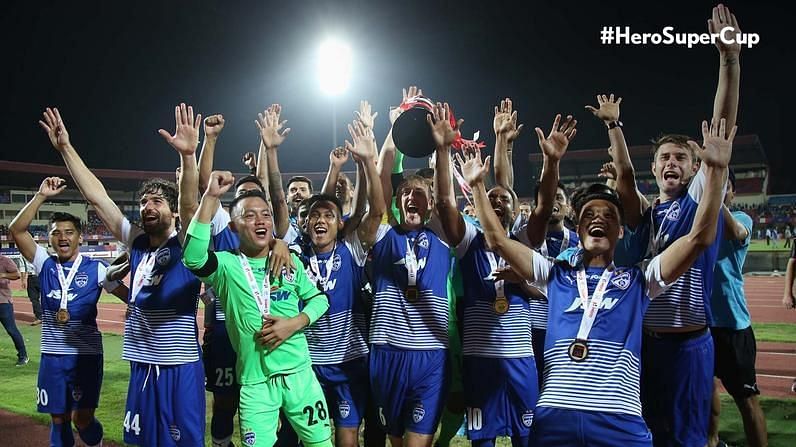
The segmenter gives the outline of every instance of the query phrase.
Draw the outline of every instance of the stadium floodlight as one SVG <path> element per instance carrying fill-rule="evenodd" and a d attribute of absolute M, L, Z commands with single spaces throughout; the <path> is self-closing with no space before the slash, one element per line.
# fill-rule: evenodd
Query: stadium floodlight
<path fill-rule="evenodd" d="M 352 69 L 352 59 L 351 50 L 349 46 L 338 40 L 334 39 L 330 39 L 323 42 L 319 48 L 318 59 L 317 72 L 321 90 L 328 95 L 335 96 L 345 91 L 348 86 L 350 80 Z"/>

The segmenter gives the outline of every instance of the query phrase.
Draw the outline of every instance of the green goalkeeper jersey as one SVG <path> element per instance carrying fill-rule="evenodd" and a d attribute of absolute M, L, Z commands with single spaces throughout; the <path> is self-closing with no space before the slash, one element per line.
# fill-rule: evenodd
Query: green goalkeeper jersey
<path fill-rule="evenodd" d="M 273 351 L 255 341 L 255 334 L 261 330 L 263 318 L 245 275 L 237 252 L 215 252 L 208 251 L 212 226 L 194 221 L 189 225 L 184 252 L 184 263 L 204 282 L 213 287 L 226 316 L 226 326 L 232 346 L 237 354 L 236 369 L 240 385 L 249 385 L 263 382 L 276 375 L 295 373 L 311 366 L 306 338 L 303 331 L 298 331 Z M 277 317 L 292 318 L 302 312 L 307 315 L 312 325 L 329 307 L 328 299 L 307 277 L 303 265 L 296 256 L 292 255 L 296 270 L 291 274 L 283 274 L 270 286 L 270 315 Z M 268 258 L 247 258 L 259 287 L 263 284 L 264 277 L 267 273 Z M 303 303 L 303 309 L 299 308 L 300 299 Z"/>

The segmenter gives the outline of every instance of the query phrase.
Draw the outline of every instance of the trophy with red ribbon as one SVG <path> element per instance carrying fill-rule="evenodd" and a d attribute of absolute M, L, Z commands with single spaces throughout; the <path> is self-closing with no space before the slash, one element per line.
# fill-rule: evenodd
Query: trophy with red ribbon
<path fill-rule="evenodd" d="M 435 150 L 435 145 L 426 116 L 431 115 L 434 105 L 433 101 L 421 95 L 406 98 L 399 108 L 403 111 L 393 123 L 392 136 L 397 149 L 405 155 L 415 158 L 422 158 L 430 156 Z M 467 147 L 484 148 L 484 143 L 465 139 L 459 134 L 452 144 L 453 149 L 460 150 Z M 456 118 L 452 112 L 450 116 L 451 123 L 455 129 Z"/>

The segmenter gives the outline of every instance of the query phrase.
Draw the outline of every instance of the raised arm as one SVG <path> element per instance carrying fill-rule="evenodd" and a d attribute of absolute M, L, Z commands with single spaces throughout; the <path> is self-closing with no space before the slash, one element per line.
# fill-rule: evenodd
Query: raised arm
<path fill-rule="evenodd" d="M 458 120 L 454 129 L 450 122 L 450 110 L 447 102 L 443 105 L 438 103 L 433 110 L 433 122 L 431 116 L 427 116 L 436 147 L 436 165 L 434 171 L 435 178 L 434 182 L 435 206 L 447 240 L 453 246 L 457 246 L 463 239 L 465 232 L 465 222 L 458 210 L 452 185 L 451 172 L 451 155 L 450 146 L 457 134 L 457 130 L 460 126 L 463 120 Z"/>
<path fill-rule="evenodd" d="M 584 107 L 606 125 L 611 147 L 609 151 L 616 173 L 616 189 L 624 208 L 625 222 L 630 228 L 635 228 L 640 223 L 642 215 L 649 205 L 646 200 L 642 200 L 643 196 L 637 188 L 634 169 L 619 118 L 620 112 L 621 97 L 615 98 L 613 94 L 608 95 L 597 95 L 598 108 L 588 105 Z"/>
<path fill-rule="evenodd" d="M 62 156 L 66 166 L 86 201 L 93 207 L 104 224 L 117 240 L 123 241 L 122 228 L 124 217 L 117 205 L 112 201 L 104 187 L 97 177 L 89 170 L 75 149 L 71 144 L 68 132 L 57 108 L 47 108 L 43 115 L 45 120 L 40 120 L 39 124 L 47 133 L 52 145 Z"/>
<path fill-rule="evenodd" d="M 735 135 L 737 127 L 732 128 L 726 137 L 725 120 L 718 121 L 714 119 L 709 129 L 706 121 L 702 122 L 703 146 L 699 147 L 693 140 L 688 142 L 702 161 L 705 174 L 705 186 L 704 193 L 697 207 L 695 218 L 689 233 L 677 240 L 661 254 L 661 279 L 667 283 L 672 283 L 688 270 L 701 253 L 711 245 L 716 239 L 719 214 L 722 206 L 723 188 L 727 178 L 728 168 L 732 150 L 732 141 Z"/>
<path fill-rule="evenodd" d="M 501 101 L 500 106 L 495 106 L 495 114 L 493 122 L 493 129 L 496 137 L 494 166 L 495 172 L 495 180 L 498 185 L 513 191 L 514 187 L 514 177 L 512 155 L 513 146 L 514 142 L 523 128 L 523 124 L 517 124 L 517 112 L 512 110 L 512 101 L 509 97 Z"/>
<path fill-rule="evenodd" d="M 382 198 L 381 184 L 376 166 L 376 144 L 372 131 L 368 130 L 360 121 L 354 121 L 353 125 L 347 127 L 354 143 L 346 141 L 346 149 L 361 163 L 366 180 L 367 195 L 370 202 L 370 207 L 363 217 L 360 224 L 357 228 L 357 236 L 367 250 L 375 241 L 377 230 L 387 207 Z"/>
<path fill-rule="evenodd" d="M 276 234 L 278 238 L 284 237 L 289 227 L 289 212 L 282 183 L 281 173 L 279 169 L 277 152 L 279 147 L 284 141 L 291 129 L 283 128 L 287 121 L 280 121 L 281 113 L 281 105 L 274 104 L 262 113 L 258 114 L 258 118 L 255 122 L 260 133 L 262 142 L 266 148 L 269 192 L 273 210 Z"/>
<path fill-rule="evenodd" d="M 551 130 L 546 138 L 540 128 L 535 128 L 539 144 L 543 154 L 543 165 L 537 202 L 529 217 L 526 232 L 531 247 L 539 247 L 543 242 L 546 235 L 548 222 L 552 214 L 559 181 L 559 162 L 566 152 L 570 142 L 575 136 L 577 131 L 576 127 L 577 121 L 568 115 L 565 121 L 561 124 L 561 114 L 556 114 Z"/>
<path fill-rule="evenodd" d="M 66 187 L 66 181 L 59 177 L 49 177 L 44 179 L 38 191 L 28 203 L 23 207 L 10 224 L 9 230 L 20 252 L 29 262 L 33 262 L 38 245 L 37 244 L 28 230 L 40 207 L 44 203 L 51 197 L 55 196 L 62 192 Z"/>
<path fill-rule="evenodd" d="M 741 44 L 737 42 L 730 44 L 725 43 L 720 39 L 716 39 L 716 46 L 719 52 L 719 76 L 713 109 L 713 119 L 718 120 L 722 118 L 726 118 L 726 129 L 732 129 L 736 124 L 739 100 L 740 68 L 739 56 L 741 48 Z M 718 33 L 727 26 L 734 29 L 733 34 L 741 32 L 735 17 L 726 6 L 720 4 L 712 9 L 712 17 L 708 21 L 709 32 Z"/>
<path fill-rule="evenodd" d="M 213 171 L 210 176 L 208 186 L 202 197 L 199 207 L 187 230 L 190 236 L 187 240 L 183 252 L 183 261 L 186 267 L 199 277 L 207 277 L 216 270 L 215 254 L 208 251 L 211 235 L 210 223 L 220 204 L 220 198 L 234 185 L 234 178 L 229 171 Z"/>
<path fill-rule="evenodd" d="M 745 241 L 749 234 L 749 231 L 741 222 L 736 219 L 729 210 L 726 205 L 722 205 L 721 212 L 724 222 L 724 239 L 728 240 Z"/>
<path fill-rule="evenodd" d="M 213 171 L 215 147 L 219 136 L 224 126 L 225 122 L 222 114 L 217 114 L 205 118 L 204 123 L 204 130 L 205 136 L 198 164 L 199 173 L 198 176 L 198 186 L 202 191 L 206 190 L 211 172 Z"/>
<path fill-rule="evenodd" d="M 344 164 L 349 160 L 349 153 L 345 147 L 340 146 L 335 148 L 330 152 L 329 157 L 330 162 L 326 177 L 323 184 L 322 191 L 323 194 L 331 195 L 335 195 L 336 191 L 337 180 Z"/>
<path fill-rule="evenodd" d="M 469 151 L 464 153 L 464 159 L 457 153 L 456 158 L 462 167 L 462 175 L 471 187 L 477 216 L 483 230 L 488 248 L 502 257 L 521 278 L 530 281 L 534 281 L 532 265 L 534 253 L 532 249 L 517 241 L 510 239 L 494 211 L 487 195 L 484 182 L 489 170 L 489 156 L 482 163 L 480 151 Z"/>
<path fill-rule="evenodd" d="M 179 193 L 178 202 L 179 216 L 182 223 L 181 233 L 183 241 L 187 227 L 198 207 L 199 174 L 195 154 L 198 145 L 199 127 L 202 123 L 201 114 L 194 116 L 193 108 L 183 103 L 175 107 L 175 132 L 173 136 L 163 129 L 159 129 L 158 133 L 163 137 L 165 141 L 175 149 L 180 156 L 181 168 L 181 173 L 178 188 Z"/>

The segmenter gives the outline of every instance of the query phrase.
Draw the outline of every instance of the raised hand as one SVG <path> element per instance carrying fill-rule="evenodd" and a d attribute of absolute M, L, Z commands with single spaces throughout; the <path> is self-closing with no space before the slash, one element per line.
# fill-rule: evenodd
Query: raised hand
<path fill-rule="evenodd" d="M 402 89 L 402 103 L 406 102 L 410 98 L 423 95 L 422 89 L 415 86 L 409 86 L 407 90 L 407 88 Z M 403 111 L 399 107 L 395 107 L 390 110 L 389 116 L 391 123 L 394 123 L 397 118 Z"/>
<path fill-rule="evenodd" d="M 222 114 L 217 114 L 206 117 L 204 121 L 204 129 L 206 138 L 217 138 L 223 129 L 225 122 Z"/>
<path fill-rule="evenodd" d="M 436 103 L 433 110 L 433 120 L 431 115 L 426 116 L 428 124 L 431 128 L 432 134 L 436 147 L 448 147 L 455 139 L 459 134 L 459 129 L 464 120 L 460 119 L 456 122 L 455 127 L 450 124 L 450 108 L 448 103 Z"/>
<path fill-rule="evenodd" d="M 378 112 L 371 113 L 371 106 L 367 100 L 361 100 L 360 103 L 359 110 L 354 112 L 357 120 L 363 124 L 367 130 L 372 130 L 374 128 L 375 120 L 378 115 Z"/>
<path fill-rule="evenodd" d="M 736 34 L 741 32 L 735 16 L 730 12 L 729 8 L 720 4 L 712 9 L 712 18 L 708 20 L 708 28 L 710 33 L 721 33 L 722 29 L 729 27 L 734 28 L 730 35 Z M 741 45 L 735 38 L 735 42 L 731 44 L 723 42 L 722 39 L 716 39 L 715 44 L 720 53 L 739 53 L 741 49 Z"/>
<path fill-rule="evenodd" d="M 616 180 L 617 178 L 617 171 L 615 166 L 613 162 L 609 162 L 603 164 L 599 173 L 598 172 L 598 177 L 607 179 Z"/>
<path fill-rule="evenodd" d="M 554 160 L 560 160 L 566 152 L 569 143 L 574 137 L 577 131 L 575 127 L 578 122 L 569 114 L 563 124 L 560 123 L 561 119 L 561 115 L 557 114 L 555 118 L 549 134 L 546 138 L 541 129 L 537 127 L 535 130 L 537 134 L 540 147 L 544 155 Z"/>
<path fill-rule="evenodd" d="M 457 152 L 455 156 L 457 161 L 461 168 L 461 172 L 464 179 L 471 187 L 479 183 L 483 183 L 489 171 L 490 161 L 491 157 L 487 156 L 482 162 L 480 150 L 465 150 L 463 153 L 463 157 Z"/>
<path fill-rule="evenodd" d="M 256 169 L 257 161 L 255 154 L 252 152 L 246 152 L 243 156 L 242 160 L 244 165 L 248 167 L 252 172 Z"/>
<path fill-rule="evenodd" d="M 201 114 L 194 116 L 193 107 L 183 103 L 175 107 L 175 117 L 176 127 L 174 135 L 170 135 L 165 129 L 159 129 L 158 132 L 166 141 L 170 145 L 182 155 L 193 155 L 196 151 L 199 140 L 199 127 L 202 121 Z"/>
<path fill-rule="evenodd" d="M 584 106 L 586 110 L 591 112 L 597 118 L 605 122 L 609 122 L 618 120 L 620 115 L 619 105 L 621 104 L 622 99 L 621 97 L 615 98 L 613 93 L 608 96 L 604 95 L 597 95 L 597 98 L 599 109 L 589 105 Z"/>
<path fill-rule="evenodd" d="M 330 160 L 330 164 L 334 166 L 339 169 L 348 161 L 349 157 L 349 153 L 345 147 L 339 146 L 330 152 L 329 158 Z"/>
<path fill-rule="evenodd" d="M 288 120 L 280 121 L 281 111 L 281 106 L 278 104 L 272 104 L 269 108 L 262 113 L 258 113 L 258 118 L 255 123 L 260 133 L 263 143 L 267 149 L 276 149 L 282 144 L 291 130 L 290 128 L 283 128 Z"/>
<path fill-rule="evenodd" d="M 377 155 L 375 139 L 372 132 L 368 129 L 359 121 L 354 121 L 354 123 L 348 125 L 348 129 L 353 141 L 353 144 L 347 140 L 345 142 L 345 149 L 349 152 L 356 158 L 360 160 L 367 160 L 374 159 Z"/>
<path fill-rule="evenodd" d="M 495 114 L 493 122 L 493 128 L 496 136 L 503 137 L 510 143 L 517 139 L 524 125 L 522 124 L 517 125 L 517 111 L 512 111 L 512 102 L 510 98 L 507 98 L 501 101 L 500 106 L 495 106 Z"/>
<path fill-rule="evenodd" d="M 70 146 L 70 142 L 68 132 L 57 108 L 49 108 L 48 106 L 43 114 L 44 121 L 40 120 L 39 121 L 40 126 L 46 131 L 53 147 L 60 152 L 61 152 Z"/>
<path fill-rule="evenodd" d="M 728 167 L 731 157 L 732 151 L 732 143 L 738 127 L 734 126 L 726 136 L 726 121 L 724 117 L 719 121 L 713 119 L 709 127 L 707 121 L 702 122 L 703 145 L 701 148 L 695 141 L 688 141 L 689 145 L 707 166 L 717 168 L 724 168 Z"/>
<path fill-rule="evenodd" d="M 38 193 L 42 195 L 47 198 L 55 196 L 61 193 L 67 186 L 66 182 L 63 178 L 57 177 L 46 177 L 42 182 L 38 191 Z"/>
<path fill-rule="evenodd" d="M 210 176 L 207 189 L 206 190 L 205 195 L 220 199 L 232 186 L 235 180 L 231 172 L 227 171 L 213 171 Z"/>

